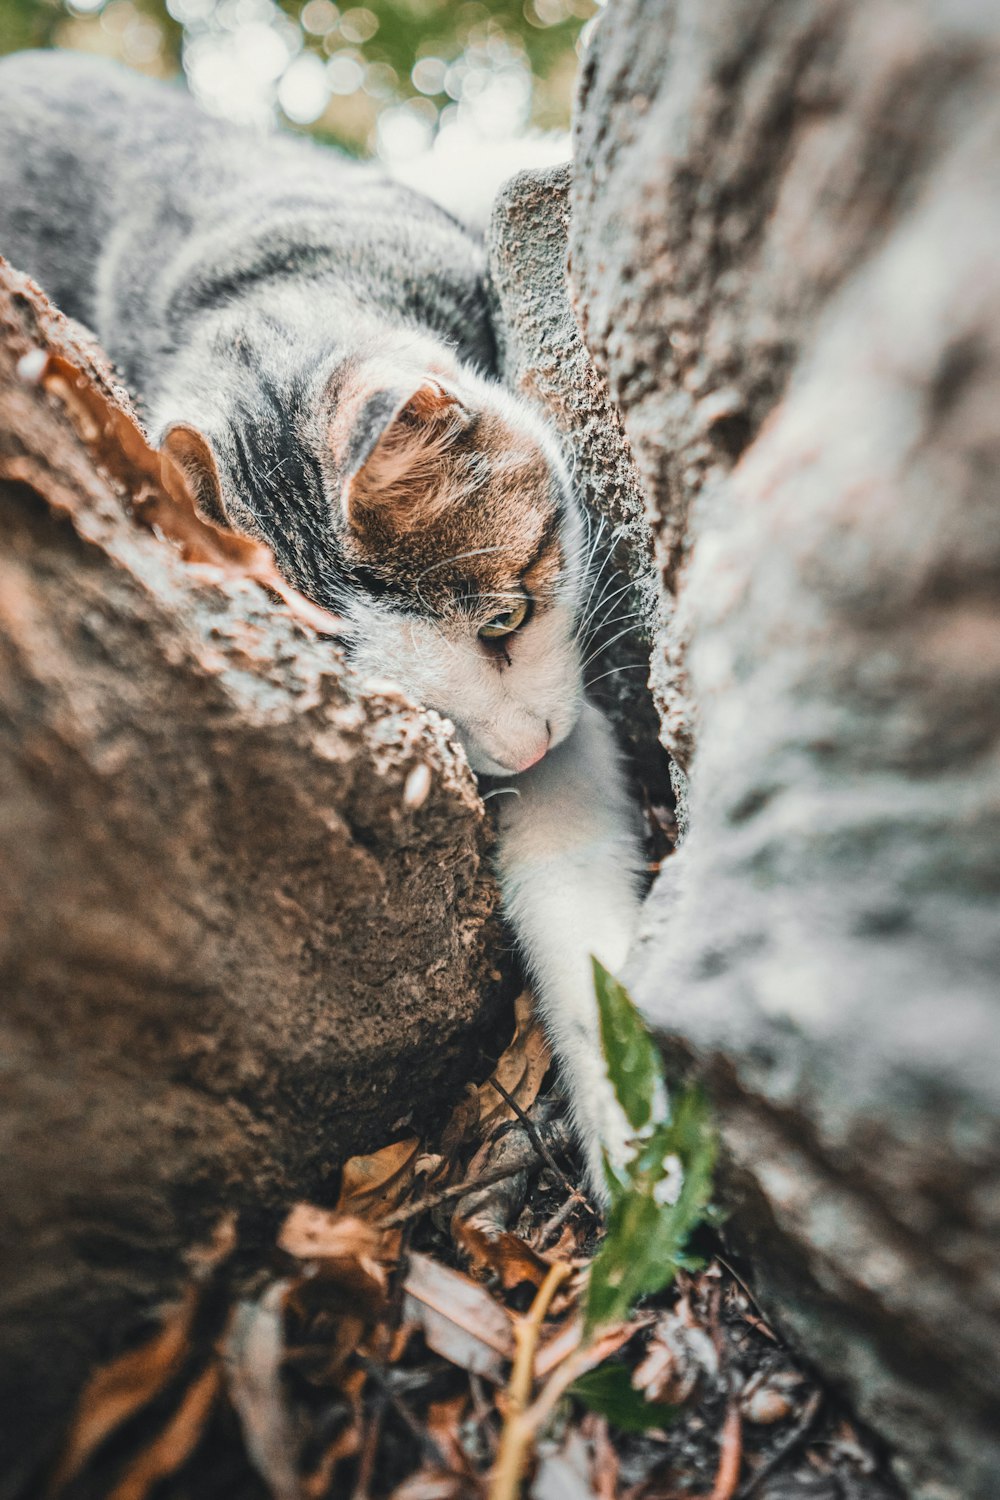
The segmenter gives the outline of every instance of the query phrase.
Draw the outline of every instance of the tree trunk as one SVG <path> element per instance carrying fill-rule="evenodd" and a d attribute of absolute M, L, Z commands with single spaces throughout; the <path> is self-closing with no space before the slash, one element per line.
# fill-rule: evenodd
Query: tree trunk
<path fill-rule="evenodd" d="M 383 1141 L 464 1082 L 497 1003 L 499 936 L 482 803 L 443 722 L 378 685 L 353 682 L 337 651 L 241 571 L 261 572 L 261 549 L 210 535 L 173 495 L 98 354 L 23 280 L 0 265 L 0 982 L 4 1097 L 0 1253 L 4 1267 L 0 1345 L 0 1493 L 14 1493 L 89 1369 L 178 1279 L 182 1252 L 226 1207 L 276 1208 L 298 1194 L 322 1198 L 343 1155 Z M 215 560 L 195 567 L 137 516 L 184 535 L 186 552 Z"/>
<path fill-rule="evenodd" d="M 495 220 L 493 254 L 511 372 L 550 367 L 552 390 L 541 390 L 557 422 L 584 409 L 595 383 L 605 379 L 645 493 L 591 490 L 592 502 L 633 535 L 649 514 L 656 565 L 652 675 L 666 748 L 690 778 L 689 834 L 655 884 L 631 984 L 677 1066 L 688 1061 L 712 1084 L 727 1138 L 732 1241 L 750 1255 L 757 1287 L 773 1313 L 897 1449 L 899 1473 L 915 1496 L 984 1500 L 997 1494 L 1000 1306 L 994 1251 L 1000 1215 L 1000 1028 L 997 1023 L 1000 766 L 1000 424 L 1000 99 L 995 82 L 1000 33 L 995 7 L 711 0 L 609 0 L 584 63 L 571 200 L 569 298 L 534 322 L 524 289 L 535 255 L 561 268 L 559 184 L 512 183 Z M 580 332 L 596 373 L 550 356 Z M 576 441 L 592 442 L 575 414 Z"/>

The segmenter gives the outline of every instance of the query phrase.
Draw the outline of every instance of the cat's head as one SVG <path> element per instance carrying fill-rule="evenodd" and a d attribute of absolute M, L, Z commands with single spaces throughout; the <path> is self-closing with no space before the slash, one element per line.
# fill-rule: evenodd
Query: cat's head
<path fill-rule="evenodd" d="M 271 496 L 265 516 L 250 495 L 251 516 L 237 513 L 223 481 L 222 509 L 230 523 L 266 536 L 292 582 L 342 614 L 346 646 L 360 674 L 397 683 L 408 695 L 453 720 L 474 770 L 499 775 L 525 770 L 570 734 L 582 704 L 581 654 L 575 635 L 582 583 L 582 524 L 557 444 L 526 404 L 455 363 L 438 345 L 405 349 L 375 353 L 339 365 L 298 425 L 297 444 L 317 461 L 318 479 L 299 469 L 299 460 L 285 467 L 282 486 L 285 521 L 277 522 L 278 496 Z M 288 546 L 289 513 L 309 535 Z M 272 457 L 263 451 L 254 465 L 264 474 Z"/>

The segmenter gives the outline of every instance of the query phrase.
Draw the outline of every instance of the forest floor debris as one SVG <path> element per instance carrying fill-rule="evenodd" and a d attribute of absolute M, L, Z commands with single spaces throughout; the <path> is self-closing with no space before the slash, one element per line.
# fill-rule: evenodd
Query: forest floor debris
<path fill-rule="evenodd" d="M 821 1500 L 889 1500 L 895 1493 L 873 1447 L 838 1403 L 785 1348 L 722 1251 L 717 1229 L 706 1223 L 679 1248 L 673 1284 L 653 1296 L 615 1300 L 624 1268 L 614 1265 L 614 1222 L 605 1237 L 599 1215 L 579 1189 L 561 1099 L 543 1090 L 549 1063 L 544 1038 L 522 996 L 514 1038 L 487 1082 L 469 1089 L 431 1147 L 410 1137 L 345 1165 L 336 1203 L 295 1205 L 281 1224 L 272 1249 L 247 1261 L 234 1219 L 222 1219 L 211 1244 L 192 1255 L 189 1287 L 148 1339 L 93 1374 L 43 1493 L 48 1500 L 484 1500 Z M 606 1286 L 591 1274 L 603 1242 Z M 594 1317 L 595 1297 L 607 1299 L 611 1316 Z"/>

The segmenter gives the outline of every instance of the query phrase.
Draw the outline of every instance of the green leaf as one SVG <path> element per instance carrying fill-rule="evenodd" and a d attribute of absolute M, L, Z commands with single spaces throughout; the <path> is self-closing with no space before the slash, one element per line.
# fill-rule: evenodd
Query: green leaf
<path fill-rule="evenodd" d="M 605 1238 L 591 1266 L 585 1312 L 585 1327 L 588 1334 L 599 1326 L 624 1320 L 639 1296 L 659 1290 L 673 1277 L 673 1266 L 661 1259 L 658 1230 L 662 1211 L 651 1194 L 625 1191 L 612 1201 Z"/>
<path fill-rule="evenodd" d="M 578 1398 L 591 1410 L 606 1417 L 612 1425 L 625 1432 L 639 1432 L 666 1425 L 674 1419 L 676 1409 L 668 1405 L 650 1403 L 632 1386 L 630 1371 L 622 1364 L 606 1364 L 581 1376 L 570 1388 L 569 1393 Z"/>
<path fill-rule="evenodd" d="M 585 1309 L 586 1331 L 626 1319 L 638 1299 L 659 1292 L 671 1282 L 679 1267 L 690 1262 L 685 1252 L 690 1235 L 709 1214 L 717 1143 L 707 1100 L 697 1088 L 677 1095 L 669 1119 L 662 1119 L 663 1078 L 658 1053 L 624 987 L 594 959 L 595 988 L 609 1076 L 622 1107 L 638 1136 L 633 1156 L 622 1169 L 605 1160 L 610 1202 L 605 1238 L 591 1266 Z"/>
<path fill-rule="evenodd" d="M 592 958 L 595 987 L 599 1013 L 601 1040 L 610 1079 L 616 1095 L 632 1127 L 639 1132 L 651 1121 L 658 1088 L 662 1089 L 662 1070 L 658 1052 L 627 991 L 603 966 L 596 958 Z"/>

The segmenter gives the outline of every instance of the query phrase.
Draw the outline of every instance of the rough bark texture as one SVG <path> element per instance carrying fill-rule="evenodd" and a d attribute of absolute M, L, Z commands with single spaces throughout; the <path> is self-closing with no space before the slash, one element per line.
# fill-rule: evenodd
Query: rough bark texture
<path fill-rule="evenodd" d="M 998 1042 L 1000 765 L 1000 423 L 1000 31 L 995 7 L 706 0 L 611 0 L 588 53 L 578 110 L 570 240 L 571 292 L 583 338 L 620 414 L 651 513 L 662 614 L 652 668 L 665 745 L 690 774 L 690 834 L 655 886 L 631 983 L 674 1059 L 690 1059 L 714 1087 L 729 1145 L 733 1240 L 751 1253 L 756 1284 L 773 1312 L 896 1448 L 899 1472 L 914 1497 L 988 1500 L 1000 1488 L 997 1233 L 1000 1222 L 1000 1046 Z M 555 265 L 561 193 L 498 225 L 494 263 L 512 256 L 527 268 L 533 239 Z M 537 324 L 538 350 L 514 273 L 503 288 L 507 326 L 526 330 L 519 365 L 542 361 L 573 335 Z M 563 390 L 538 389 L 558 420 L 571 404 Z"/>
<path fill-rule="evenodd" d="M 348 1152 L 374 1144 L 464 1082 L 497 994 L 495 892 L 486 861 L 488 834 L 472 777 L 440 721 L 376 686 L 352 683 L 332 644 L 316 639 L 252 582 L 196 567 L 127 513 L 157 502 L 156 465 L 99 360 L 26 282 L 3 270 L 0 286 L 0 968 L 3 1097 L 0 1328 L 0 1493 L 13 1493 L 58 1427 L 86 1372 L 178 1278 L 182 1250 L 227 1206 L 275 1207 L 295 1195 L 324 1196 L 334 1164 Z M 65 357 L 84 374 L 77 380 L 38 351 Z"/>
<path fill-rule="evenodd" d="M 499 357 L 506 381 L 523 395 L 543 407 L 560 434 L 576 491 L 589 515 L 592 579 L 585 592 L 593 657 L 588 673 L 591 694 L 612 716 L 649 804 L 669 803 L 668 764 L 659 742 L 659 724 L 646 684 L 649 651 L 659 623 L 660 600 L 651 546 L 651 519 L 620 416 L 588 352 L 570 308 L 566 270 L 571 168 L 561 166 L 518 174 L 503 188 L 494 207 L 489 238 L 489 265 Z"/>

